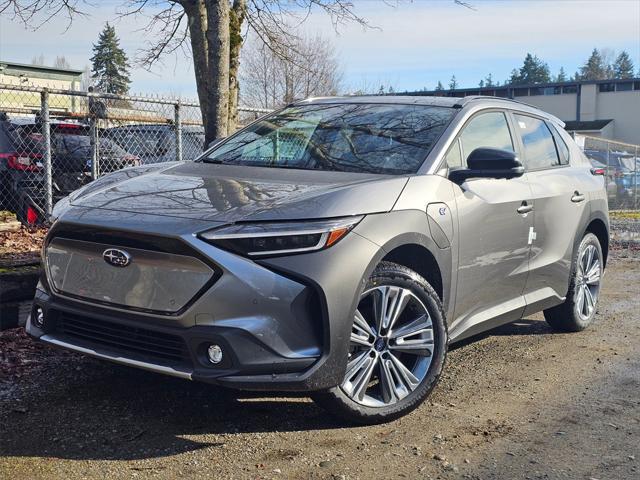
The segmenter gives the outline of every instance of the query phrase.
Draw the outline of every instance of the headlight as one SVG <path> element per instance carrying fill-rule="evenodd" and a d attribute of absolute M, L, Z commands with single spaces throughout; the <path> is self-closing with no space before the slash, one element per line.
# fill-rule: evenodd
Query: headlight
<path fill-rule="evenodd" d="M 332 246 L 345 236 L 363 217 L 359 216 L 345 218 L 315 221 L 254 223 L 240 223 L 223 227 L 202 233 L 200 237 L 208 242 L 227 250 L 254 257 L 309 252 L 323 249 Z"/>

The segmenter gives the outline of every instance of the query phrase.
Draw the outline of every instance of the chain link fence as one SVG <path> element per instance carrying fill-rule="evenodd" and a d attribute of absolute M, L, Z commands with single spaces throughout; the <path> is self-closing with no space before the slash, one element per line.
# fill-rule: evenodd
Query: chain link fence
<path fill-rule="evenodd" d="M 640 209 L 640 146 L 618 142 L 596 137 L 576 135 L 576 140 L 592 163 L 593 167 L 604 169 L 610 209 L 617 210 Z"/>
<path fill-rule="evenodd" d="M 15 212 L 19 220 L 29 225 L 46 222 L 56 201 L 85 184 L 105 174 L 127 167 L 153 163 L 196 159 L 205 149 L 205 137 L 199 105 L 195 102 L 140 96 L 124 96 L 67 90 L 57 90 L 26 86 L 0 84 L 0 209 Z M 269 110 L 240 107 L 239 111 L 241 123 L 251 121 Z"/>
<path fill-rule="evenodd" d="M 27 224 L 46 222 L 55 203 L 71 192 L 100 176 L 126 167 L 179 160 L 194 160 L 205 148 L 205 137 L 199 105 L 193 102 L 142 96 L 121 96 L 69 90 L 57 90 L 26 86 L 0 84 L 0 209 L 15 212 L 19 220 Z M 578 135 L 576 139 L 594 166 L 605 170 L 610 209 L 640 209 L 640 147 L 598 138 Z M 264 109 L 240 108 L 240 123 L 246 123 L 269 111 Z M 295 153 L 284 148 L 278 154 L 285 156 Z"/>

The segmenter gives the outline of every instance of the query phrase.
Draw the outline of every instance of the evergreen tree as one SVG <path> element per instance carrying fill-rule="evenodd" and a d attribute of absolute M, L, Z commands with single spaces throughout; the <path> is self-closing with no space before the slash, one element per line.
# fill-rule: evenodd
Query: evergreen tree
<path fill-rule="evenodd" d="M 568 80 L 567 77 L 566 73 L 563 67 L 561 67 L 559 72 L 555 80 L 557 82 L 565 82 Z"/>
<path fill-rule="evenodd" d="M 550 73 L 548 65 L 536 56 L 532 55 L 531 53 L 527 53 L 522 66 L 519 70 L 516 83 L 521 84 L 528 84 L 545 83 L 550 81 Z"/>
<path fill-rule="evenodd" d="M 615 78 L 620 79 L 626 79 L 633 78 L 634 74 L 634 66 L 630 56 L 627 52 L 623 50 L 617 57 L 613 65 L 613 73 Z"/>
<path fill-rule="evenodd" d="M 455 90 L 458 86 L 458 85 L 455 74 L 451 78 L 449 85 L 449 89 L 451 90 Z"/>
<path fill-rule="evenodd" d="M 437 85 L 435 89 L 437 91 L 443 91 L 444 89 L 444 87 L 442 83 L 440 82 L 442 81 L 438 81 Z"/>
<path fill-rule="evenodd" d="M 600 80 L 607 79 L 608 75 L 607 72 L 608 68 L 605 62 L 597 48 L 594 48 L 591 55 L 585 64 L 580 69 L 580 80 Z"/>
<path fill-rule="evenodd" d="M 491 72 L 485 79 L 484 83 L 486 87 L 491 87 L 495 86 L 493 80 Z"/>
<path fill-rule="evenodd" d="M 94 80 L 96 90 L 107 93 L 118 94 L 124 94 L 128 93 L 130 81 L 128 72 L 129 66 L 128 60 L 124 50 L 119 47 L 119 41 L 114 28 L 107 23 L 99 36 L 98 43 L 93 45 L 92 70 L 92 77 Z"/>
<path fill-rule="evenodd" d="M 513 85 L 521 83 L 519 73 L 517 69 L 513 69 L 511 72 L 510 78 L 506 81 L 506 84 L 511 85 Z"/>

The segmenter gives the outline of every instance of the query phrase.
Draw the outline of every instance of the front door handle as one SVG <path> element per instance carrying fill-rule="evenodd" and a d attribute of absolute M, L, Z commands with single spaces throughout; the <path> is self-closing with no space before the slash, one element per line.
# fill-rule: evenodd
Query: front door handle
<path fill-rule="evenodd" d="M 517 208 L 517 210 L 518 214 L 525 215 L 533 210 L 533 204 L 528 204 L 527 201 L 523 201 L 520 207 Z"/>
<path fill-rule="evenodd" d="M 578 203 L 583 201 L 585 200 L 585 196 L 577 191 L 576 190 L 571 198 L 571 201 L 574 203 Z"/>

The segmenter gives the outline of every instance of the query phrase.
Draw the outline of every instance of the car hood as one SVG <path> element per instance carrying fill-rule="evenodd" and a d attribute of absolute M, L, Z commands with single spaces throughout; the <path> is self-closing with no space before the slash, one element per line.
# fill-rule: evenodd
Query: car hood
<path fill-rule="evenodd" d="M 324 218 L 383 212 L 391 210 L 409 177 L 339 172 L 252 167 L 184 162 L 127 169 L 105 176 L 70 196 L 70 206 L 144 214 L 179 217 L 185 219 L 230 222 L 245 220 L 257 221 L 266 220 Z"/>

